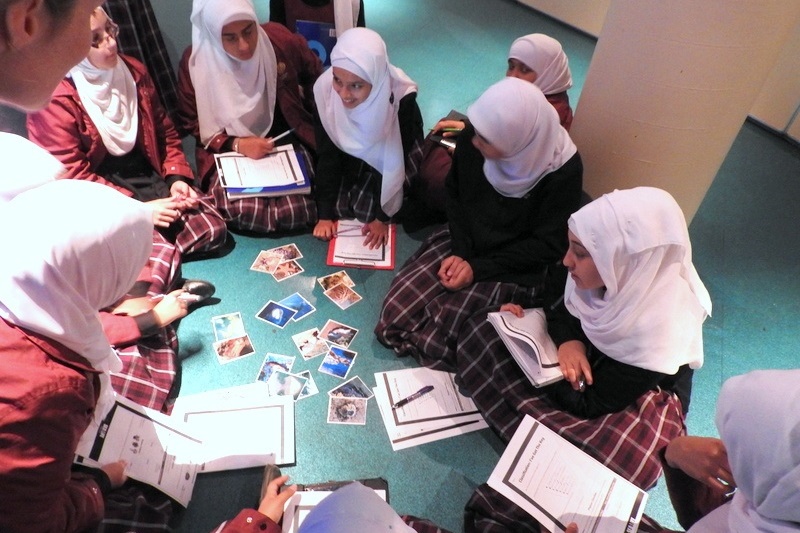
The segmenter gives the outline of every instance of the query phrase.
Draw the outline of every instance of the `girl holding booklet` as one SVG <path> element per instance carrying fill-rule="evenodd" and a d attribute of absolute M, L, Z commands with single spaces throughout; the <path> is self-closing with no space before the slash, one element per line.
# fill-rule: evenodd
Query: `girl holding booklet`
<path fill-rule="evenodd" d="M 331 66 L 313 86 L 318 115 L 317 128 L 318 162 L 315 186 L 319 220 L 313 232 L 317 239 L 330 240 L 335 236 L 337 218 L 357 219 L 364 224 L 362 231 L 367 246 L 374 248 L 388 243 L 389 220 L 400 211 L 408 184 L 416 177 L 423 137 L 421 113 L 416 101 L 417 86 L 402 70 L 390 64 L 384 40 L 375 32 L 365 28 L 354 28 L 346 31 L 340 36 L 331 54 Z"/>
<path fill-rule="evenodd" d="M 659 450 L 685 431 L 685 416 L 688 411 L 693 371 L 703 364 L 702 324 L 711 311 L 711 300 L 692 263 L 689 236 L 684 216 L 674 199 L 666 191 L 646 186 L 607 194 L 576 212 L 569 219 L 569 248 L 562 262 L 569 272 L 562 306 L 545 307 L 549 333 L 558 348 L 558 358 L 565 380 L 539 389 L 532 386 L 503 344 L 493 326 L 486 321 L 486 313 L 479 313 L 466 322 L 458 343 L 458 382 L 474 401 L 491 427 L 508 442 L 525 414 L 530 415 L 641 488 L 650 489 L 661 474 Z M 469 513 L 496 518 L 498 496 L 486 487 L 481 487 L 468 504 Z M 520 306 L 504 306 L 506 310 L 521 314 Z"/>
<path fill-rule="evenodd" d="M 540 292 L 554 265 L 560 260 L 567 248 L 566 230 L 568 217 L 580 206 L 582 180 L 582 163 L 576 147 L 559 122 L 556 112 L 536 86 L 515 78 L 507 77 L 493 85 L 468 109 L 469 123 L 458 139 L 452 171 L 448 177 L 448 224 L 433 232 L 397 274 L 388 291 L 375 332 L 380 341 L 401 356 L 411 355 L 427 367 L 452 371 L 456 364 L 456 341 L 463 322 L 481 309 L 509 301 L 524 300 Z"/>
<path fill-rule="evenodd" d="M 311 178 L 314 170 L 312 164 L 316 143 L 314 136 L 312 86 L 322 72 L 322 65 L 303 37 L 276 23 L 258 24 L 252 0 L 194 0 L 191 17 L 192 28 L 192 45 L 183 53 L 178 74 L 179 101 L 178 110 L 179 129 L 196 139 L 196 160 L 203 189 L 212 194 L 216 205 L 231 228 L 262 233 L 301 229 L 317 222 L 316 206 L 310 195 L 300 194 L 272 197 L 229 198 L 216 171 L 214 153 L 235 152 L 253 159 L 262 159 L 277 146 L 291 144 Z"/>

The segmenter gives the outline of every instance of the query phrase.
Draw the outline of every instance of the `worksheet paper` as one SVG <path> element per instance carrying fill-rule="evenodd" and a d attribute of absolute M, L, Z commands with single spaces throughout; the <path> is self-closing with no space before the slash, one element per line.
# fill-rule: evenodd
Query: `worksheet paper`
<path fill-rule="evenodd" d="M 394 264 L 396 233 L 396 224 L 389 224 L 387 241 L 385 244 L 372 249 L 364 245 L 365 236 L 361 234 L 364 223 L 350 219 L 339 219 L 337 223 L 337 234 L 329 243 L 327 262 L 328 266 L 347 266 L 365 268 L 390 270 L 394 268 Z"/>
<path fill-rule="evenodd" d="M 515 433 L 489 479 L 488 484 L 525 510 L 547 530 L 553 532 L 564 531 L 568 523 L 575 522 L 582 533 L 634 533 L 638 530 L 648 494 L 623 478 L 530 416 L 526 416 Z"/>
<path fill-rule="evenodd" d="M 488 427 L 485 421 L 472 400 L 459 392 L 454 380 L 455 374 L 421 367 L 376 373 L 375 398 L 382 416 L 393 450 L 398 450 L 474 431 Z M 412 401 L 397 409 L 392 409 L 392 405 L 429 385 L 434 387 L 432 391 Z"/>
<path fill-rule="evenodd" d="M 100 424 L 93 422 L 84 434 L 77 448 L 75 462 L 97 467 L 121 460 L 127 461 L 126 473 L 129 477 L 154 486 L 185 507 L 190 501 L 199 465 L 195 459 L 201 453 L 202 441 L 198 436 L 192 433 L 186 425 L 177 420 L 155 411 L 138 405 L 124 397 L 118 396 L 114 405 Z"/>
<path fill-rule="evenodd" d="M 291 464 L 295 462 L 295 440 L 294 399 L 290 396 L 269 396 L 266 383 L 259 381 L 250 384 L 205 392 L 177 398 L 171 416 L 177 418 L 203 440 L 203 449 L 196 461 L 202 464 L 201 471 L 208 472 L 262 466 L 269 464 Z"/>

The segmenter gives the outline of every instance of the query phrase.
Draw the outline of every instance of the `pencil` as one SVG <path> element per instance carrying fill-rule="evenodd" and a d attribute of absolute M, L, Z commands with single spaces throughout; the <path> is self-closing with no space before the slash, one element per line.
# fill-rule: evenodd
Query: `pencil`
<path fill-rule="evenodd" d="M 293 132 L 293 129 L 290 129 L 272 138 L 273 142 L 278 140 Z"/>

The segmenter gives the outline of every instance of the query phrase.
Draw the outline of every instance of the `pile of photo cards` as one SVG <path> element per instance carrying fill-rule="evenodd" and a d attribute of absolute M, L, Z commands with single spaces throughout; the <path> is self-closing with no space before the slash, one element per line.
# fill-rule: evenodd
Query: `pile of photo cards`
<path fill-rule="evenodd" d="M 344 310 L 361 300 L 363 298 L 352 288 L 356 285 L 345 271 L 341 270 L 332 274 L 316 279 L 323 289 L 325 295 L 339 307 Z"/>
<path fill-rule="evenodd" d="M 373 394 L 369 387 L 363 382 L 360 377 L 356 376 L 341 385 L 329 391 L 329 401 L 327 423 L 340 424 L 365 425 L 368 400 L 372 398 Z"/>
<path fill-rule="evenodd" d="M 294 243 L 284 245 L 267 250 L 261 251 L 249 269 L 270 274 L 279 282 L 301 273 L 304 271 L 298 260 L 303 257 L 298 247 Z"/>
<path fill-rule="evenodd" d="M 240 312 L 235 312 L 222 315 L 215 316 L 211 319 L 215 337 L 215 341 L 213 347 L 220 363 L 225 364 L 256 353 L 250 339 L 245 330 L 242 318 Z"/>

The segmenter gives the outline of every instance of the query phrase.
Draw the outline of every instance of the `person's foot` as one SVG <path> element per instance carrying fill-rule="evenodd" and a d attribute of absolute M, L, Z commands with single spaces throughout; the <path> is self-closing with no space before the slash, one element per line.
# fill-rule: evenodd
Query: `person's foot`
<path fill-rule="evenodd" d="M 273 480 L 281 476 L 281 471 L 276 465 L 272 464 L 267 464 L 264 469 L 263 476 L 261 491 L 260 495 L 259 502 L 263 499 L 266 493 L 269 483 Z"/>
<path fill-rule="evenodd" d="M 186 292 L 180 296 L 180 298 L 193 304 L 201 303 L 211 297 L 215 292 L 215 286 L 208 281 L 196 279 L 185 280 L 182 289 Z"/>

